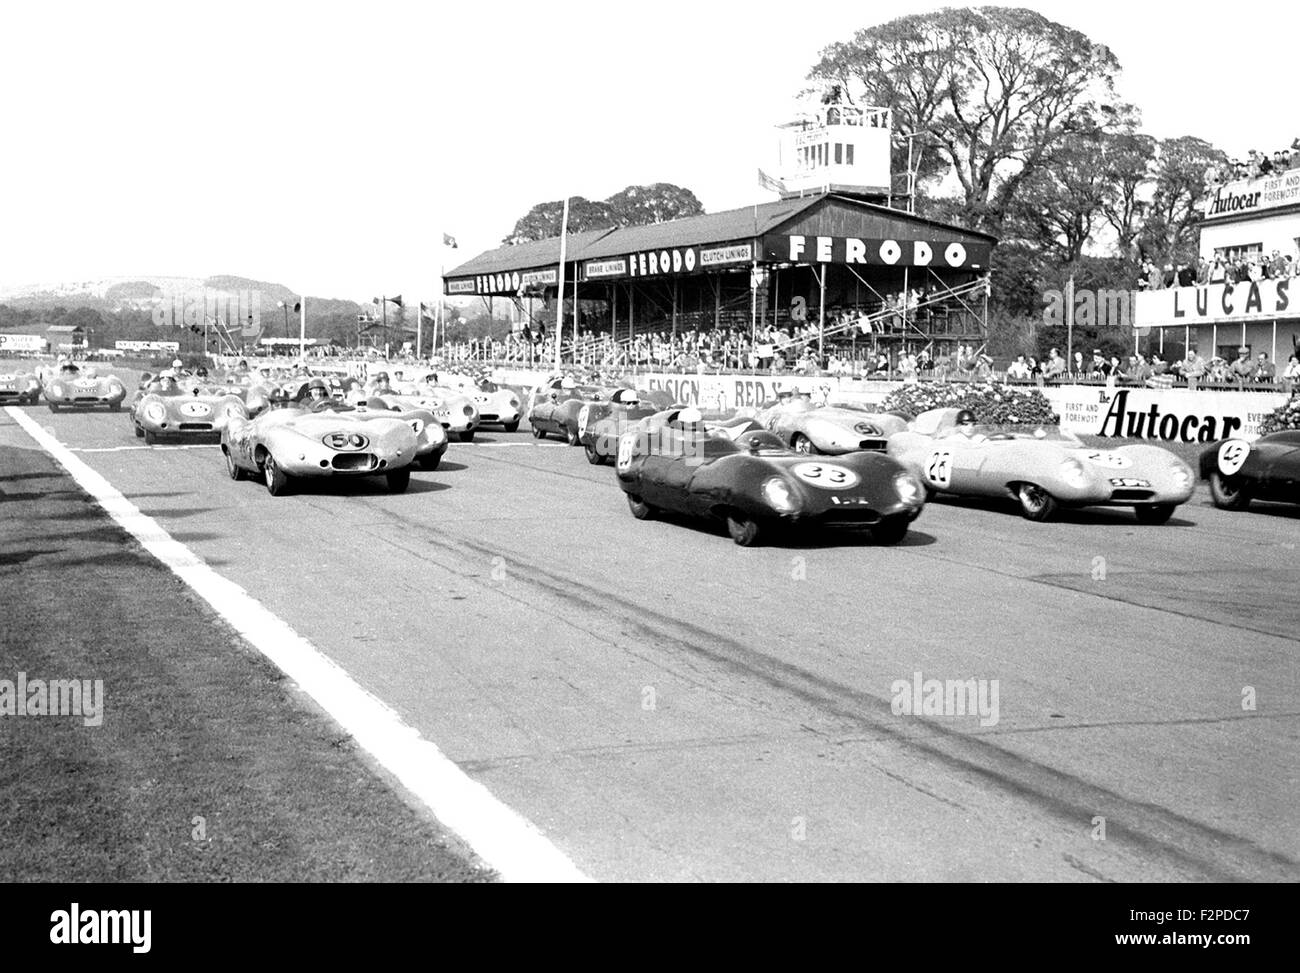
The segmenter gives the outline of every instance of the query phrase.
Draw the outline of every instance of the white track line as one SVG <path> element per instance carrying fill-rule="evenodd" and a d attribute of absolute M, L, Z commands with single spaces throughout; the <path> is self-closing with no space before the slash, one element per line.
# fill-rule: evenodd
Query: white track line
<path fill-rule="evenodd" d="M 219 444 L 171 444 L 150 446 L 144 445 L 136 445 L 105 447 L 64 447 L 73 453 L 104 453 L 128 451 L 144 451 L 148 450 L 163 451 L 204 449 L 219 449 Z"/>
<path fill-rule="evenodd" d="M 439 821 L 466 841 L 478 856 L 508 881 L 542 882 L 589 881 L 574 864 L 535 827 L 470 777 L 384 703 L 361 687 L 340 667 L 240 587 L 220 575 L 121 494 L 117 489 L 20 410 L 8 406 L 5 411 L 85 489 L 116 522 L 186 583 L 244 637 L 323 707 L 356 741 L 428 807 Z"/>

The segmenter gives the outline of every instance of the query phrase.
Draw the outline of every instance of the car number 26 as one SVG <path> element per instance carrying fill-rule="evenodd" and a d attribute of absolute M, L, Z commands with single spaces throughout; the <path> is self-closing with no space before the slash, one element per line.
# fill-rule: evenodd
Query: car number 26
<path fill-rule="evenodd" d="M 858 484 L 860 478 L 854 471 L 837 465 L 813 463 L 801 463 L 793 466 L 793 473 L 803 481 L 811 485 L 825 489 L 837 490 L 850 488 Z"/>
<path fill-rule="evenodd" d="M 932 453 L 925 469 L 926 477 L 929 482 L 940 487 L 948 487 L 951 483 L 952 467 L 950 451 L 942 450 Z"/>

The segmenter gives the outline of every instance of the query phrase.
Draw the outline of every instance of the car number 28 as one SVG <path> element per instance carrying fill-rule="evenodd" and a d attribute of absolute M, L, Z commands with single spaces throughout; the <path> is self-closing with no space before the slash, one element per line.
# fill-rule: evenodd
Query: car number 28
<path fill-rule="evenodd" d="M 947 487 L 951 485 L 952 466 L 951 459 L 951 452 L 946 450 L 939 450 L 932 453 L 925 467 L 925 473 L 928 481 L 938 487 Z"/>
<path fill-rule="evenodd" d="M 803 481 L 813 486 L 825 489 L 837 490 L 850 488 L 858 484 L 860 478 L 854 471 L 837 465 L 813 463 L 801 463 L 793 466 L 793 473 Z"/>

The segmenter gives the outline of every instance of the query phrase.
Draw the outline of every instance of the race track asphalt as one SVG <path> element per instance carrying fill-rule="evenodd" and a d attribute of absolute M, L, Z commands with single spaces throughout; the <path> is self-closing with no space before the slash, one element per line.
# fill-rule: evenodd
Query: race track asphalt
<path fill-rule="evenodd" d="M 244 587 L 401 714 L 500 799 L 530 819 L 587 874 L 599 880 L 1295 880 L 1300 877 L 1300 563 L 1300 509 L 1273 506 L 1235 514 L 1213 509 L 1203 487 L 1167 526 L 1138 526 L 1129 510 L 1068 512 L 1058 523 L 1030 524 L 1005 505 L 939 501 L 928 506 L 903 544 L 890 549 L 851 536 L 821 535 L 798 545 L 739 549 L 722 532 L 686 522 L 634 521 L 608 467 L 590 467 L 581 451 L 528 434 L 481 433 L 473 444 L 453 443 L 439 471 L 415 474 L 407 494 L 387 495 L 382 480 L 314 487 L 277 499 L 256 483 L 229 481 L 217 447 L 142 447 L 122 414 L 54 414 L 33 407 L 28 413 L 209 564 Z M 892 686 L 919 671 L 923 679 L 998 680 L 998 722 L 982 727 L 980 717 L 895 715 Z"/>

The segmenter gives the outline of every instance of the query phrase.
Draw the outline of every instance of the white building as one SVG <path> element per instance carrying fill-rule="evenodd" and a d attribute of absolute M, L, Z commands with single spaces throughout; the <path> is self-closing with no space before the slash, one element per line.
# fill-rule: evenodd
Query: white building
<path fill-rule="evenodd" d="M 1253 358 L 1266 351 L 1280 372 L 1300 341 L 1300 277 L 1282 277 L 1227 285 L 1222 283 L 1136 293 L 1134 301 L 1134 325 L 1153 328 L 1162 347 L 1167 343 L 1194 345 L 1206 359 L 1216 354 L 1228 360 L 1234 359 L 1240 346 L 1248 347 Z M 1292 267 L 1300 261 L 1300 167 L 1287 171 L 1225 184 L 1205 204 L 1200 236 L 1200 255 L 1211 263 L 1215 258 L 1271 260 L 1275 252 L 1292 258 Z"/>

